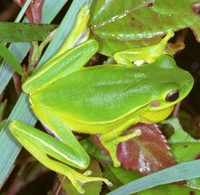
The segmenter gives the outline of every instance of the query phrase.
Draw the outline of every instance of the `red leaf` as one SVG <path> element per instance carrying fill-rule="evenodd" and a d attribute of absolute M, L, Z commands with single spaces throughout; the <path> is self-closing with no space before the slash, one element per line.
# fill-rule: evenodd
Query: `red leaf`
<path fill-rule="evenodd" d="M 125 134 L 129 134 L 135 130 L 139 128 L 142 132 L 141 136 L 132 139 L 126 142 L 121 143 L 118 145 L 117 152 L 117 156 L 122 165 L 126 168 L 131 170 L 140 172 L 143 176 L 144 175 L 166 168 L 175 165 L 176 163 L 171 154 L 170 151 L 169 147 L 165 138 L 162 134 L 157 125 L 153 124 L 149 125 L 145 124 L 137 124 L 128 129 L 125 133 Z"/>
<path fill-rule="evenodd" d="M 41 19 L 41 14 L 42 6 L 44 2 L 44 0 L 32 0 L 29 6 L 26 11 L 26 13 L 25 13 L 27 18 L 28 18 L 31 23 L 40 23 Z M 21 7 L 23 7 L 24 3 L 25 5 L 26 0 L 14 0 L 14 2 L 15 2 Z"/>
<path fill-rule="evenodd" d="M 128 169 L 139 172 L 143 175 L 149 174 L 162 169 L 175 165 L 176 163 L 171 154 L 169 147 L 165 138 L 162 134 L 160 130 L 158 129 L 157 125 L 153 124 L 149 125 L 140 123 L 129 128 L 124 134 L 129 134 L 135 130 L 139 128 L 142 132 L 141 136 L 129 140 L 129 141 L 118 144 L 117 149 L 117 156 L 122 166 Z M 92 137 L 95 142 L 102 150 L 103 148 L 98 139 L 100 135 L 93 135 Z"/>

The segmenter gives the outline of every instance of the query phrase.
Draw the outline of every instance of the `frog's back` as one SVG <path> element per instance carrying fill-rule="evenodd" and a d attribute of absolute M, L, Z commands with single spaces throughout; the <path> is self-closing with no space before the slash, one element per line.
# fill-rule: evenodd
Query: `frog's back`
<path fill-rule="evenodd" d="M 145 91 L 144 87 L 137 85 L 140 81 L 145 80 L 146 75 L 129 68 L 126 68 L 118 66 L 99 66 L 97 67 L 85 68 L 82 70 L 71 74 L 66 77 L 59 80 L 51 85 L 51 87 L 43 89 L 42 93 L 38 92 L 34 93 L 31 98 L 36 100 L 37 106 L 43 107 L 46 109 L 52 109 L 57 112 L 64 113 L 69 116 L 78 120 L 81 120 L 95 122 L 99 121 L 112 120 L 123 115 L 131 110 L 132 108 L 137 106 L 132 104 L 139 102 L 136 99 L 140 98 L 140 94 Z"/>
<path fill-rule="evenodd" d="M 34 99 L 38 107 L 42 107 L 45 108 L 77 120 L 87 122 L 102 122 L 114 120 L 134 112 L 137 116 L 136 110 L 142 111 L 141 107 L 148 105 L 153 100 L 157 98 L 161 92 L 162 86 L 166 86 L 169 79 L 167 71 L 172 71 L 171 75 L 176 71 L 174 66 L 170 67 L 170 63 L 167 63 L 162 66 L 157 66 L 158 63 L 135 68 L 126 68 L 122 66 L 114 65 L 107 65 L 83 68 L 82 70 L 73 73 L 57 81 L 50 86 L 42 90 L 42 92 L 37 92 L 33 94 L 31 98 Z"/>

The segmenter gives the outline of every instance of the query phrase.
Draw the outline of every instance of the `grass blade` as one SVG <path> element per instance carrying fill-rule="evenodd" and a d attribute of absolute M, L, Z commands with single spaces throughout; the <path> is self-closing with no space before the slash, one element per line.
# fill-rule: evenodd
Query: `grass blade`
<path fill-rule="evenodd" d="M 129 183 L 108 194 L 111 195 L 131 194 L 144 190 L 160 185 L 166 184 L 179 181 L 200 177 L 200 172 L 197 170 L 200 170 L 200 160 L 195 160 L 188 162 L 179 164 L 174 166 L 157 172 L 149 175 L 142 178 Z"/>

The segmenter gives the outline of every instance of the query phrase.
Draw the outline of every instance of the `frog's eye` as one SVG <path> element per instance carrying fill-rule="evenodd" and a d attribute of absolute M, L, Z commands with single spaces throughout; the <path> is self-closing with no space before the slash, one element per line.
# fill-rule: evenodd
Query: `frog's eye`
<path fill-rule="evenodd" d="M 175 91 L 170 91 L 167 95 L 165 99 L 167 102 L 171 102 L 176 101 L 179 97 L 179 90 L 173 90 Z"/>

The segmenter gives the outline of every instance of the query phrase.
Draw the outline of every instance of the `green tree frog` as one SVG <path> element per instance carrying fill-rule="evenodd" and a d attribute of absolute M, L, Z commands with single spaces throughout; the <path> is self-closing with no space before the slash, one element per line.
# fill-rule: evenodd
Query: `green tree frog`
<path fill-rule="evenodd" d="M 14 121 L 10 123 L 9 128 L 12 133 L 19 142 L 35 157 L 43 164 L 49 168 L 66 176 L 80 193 L 84 192 L 82 184 L 93 181 L 102 181 L 109 185 L 112 185 L 107 179 L 99 177 L 89 177 L 90 170 L 82 174 L 72 168 L 84 170 L 88 167 L 90 161 L 88 155 L 74 136 L 72 131 L 89 134 L 101 134 L 100 139 L 104 147 L 108 150 L 114 166 L 121 166 L 116 155 L 116 147 L 118 143 L 128 140 L 141 134 L 139 129 L 128 135 L 121 135 L 127 128 L 139 122 L 146 123 L 156 123 L 166 118 L 173 111 L 173 106 L 187 96 L 193 85 L 193 78 L 188 72 L 178 67 L 172 57 L 164 53 L 164 49 L 169 39 L 174 33 L 167 33 L 169 34 L 156 45 L 148 47 L 129 50 L 120 52 L 115 55 L 116 64 L 109 64 L 90 67 L 83 67 L 86 63 L 98 50 L 98 43 L 94 40 L 89 39 L 75 47 L 70 42 L 71 48 L 64 52 L 59 52 L 34 74 L 23 84 L 23 90 L 29 94 L 30 102 L 32 110 L 45 127 L 51 131 L 57 139 L 45 133 L 18 121 Z M 88 10 L 87 12 L 82 9 L 76 22 L 79 22 L 83 19 L 83 15 L 88 15 Z M 141 60 L 148 63 L 137 66 L 131 64 Z M 80 32 L 79 30 L 77 34 L 81 35 L 87 27 L 87 22 Z M 73 28 L 73 33 L 77 30 Z M 78 28 L 76 24 L 74 28 Z"/>

